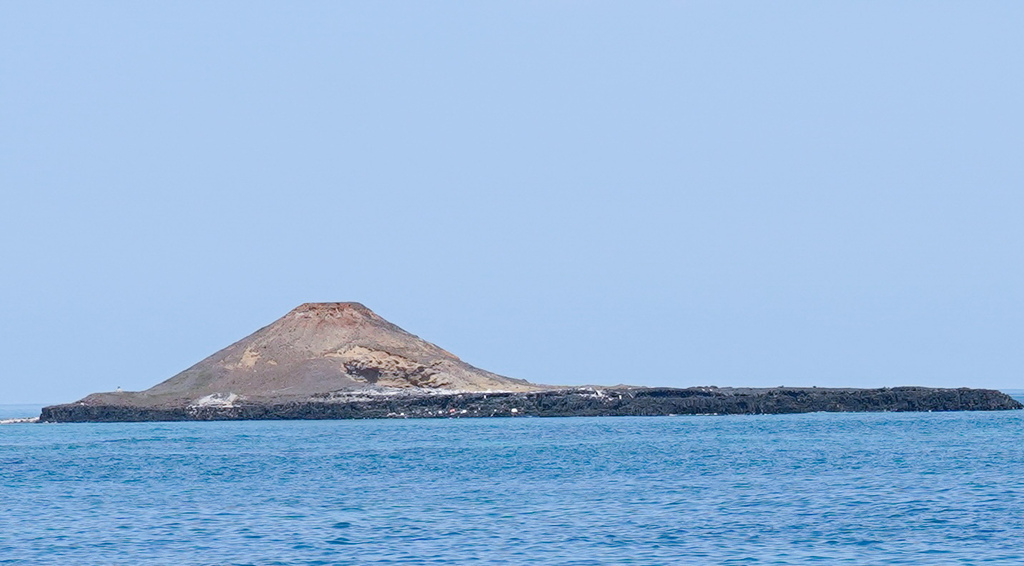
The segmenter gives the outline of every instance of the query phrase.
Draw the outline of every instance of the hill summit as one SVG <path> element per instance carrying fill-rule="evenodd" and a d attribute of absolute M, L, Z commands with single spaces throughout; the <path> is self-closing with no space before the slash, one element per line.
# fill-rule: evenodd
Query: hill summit
<path fill-rule="evenodd" d="M 360 303 L 339 302 L 335 303 L 306 303 L 294 309 L 278 320 L 214 354 L 167 380 L 145 391 L 100 393 L 91 395 L 79 402 L 88 405 L 122 405 L 135 406 L 230 405 L 237 400 L 256 401 L 276 401 L 298 400 L 340 392 L 404 390 L 479 391 L 529 391 L 541 388 L 526 381 L 502 376 L 476 368 L 443 349 L 416 336 L 385 320 Z"/>

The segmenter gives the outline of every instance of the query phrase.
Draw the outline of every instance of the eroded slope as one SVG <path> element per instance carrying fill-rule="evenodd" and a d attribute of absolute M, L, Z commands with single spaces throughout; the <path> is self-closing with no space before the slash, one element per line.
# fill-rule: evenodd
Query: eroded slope
<path fill-rule="evenodd" d="M 171 378 L 145 391 L 92 394 L 79 402 L 90 405 L 169 406 L 194 405 L 226 406 L 239 401 L 276 401 L 299 400 L 331 392 L 392 389 L 405 390 L 488 391 L 531 391 L 539 388 L 528 382 L 497 375 L 467 364 L 454 355 L 386 321 L 361 304 L 351 303 L 309 303 L 301 305 L 270 325 L 214 354 Z"/>

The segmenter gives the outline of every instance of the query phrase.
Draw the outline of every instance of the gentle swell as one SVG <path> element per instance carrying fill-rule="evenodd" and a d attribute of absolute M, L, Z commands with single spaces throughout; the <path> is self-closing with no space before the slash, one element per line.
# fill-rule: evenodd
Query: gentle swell
<path fill-rule="evenodd" d="M 560 564 L 878 564 L 1024 564 L 1024 411 L 973 413 L 885 413 L 639 418 L 194 422 L 8 426 L 0 429 L 0 564 Z"/>

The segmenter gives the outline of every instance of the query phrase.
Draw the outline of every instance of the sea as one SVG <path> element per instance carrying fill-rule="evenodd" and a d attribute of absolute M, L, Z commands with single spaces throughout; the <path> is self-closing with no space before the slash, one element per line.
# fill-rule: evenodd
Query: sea
<path fill-rule="evenodd" d="M 0 426 L 0 564 L 121 565 L 157 564 L 184 565 L 546 564 L 557 565 L 638 564 L 1024 564 L 1024 411 L 928 413 L 820 413 L 791 415 L 142 423 L 92 424 L 15 424 Z M 0 419 L 37 415 L 39 407 L 3 406 Z"/>

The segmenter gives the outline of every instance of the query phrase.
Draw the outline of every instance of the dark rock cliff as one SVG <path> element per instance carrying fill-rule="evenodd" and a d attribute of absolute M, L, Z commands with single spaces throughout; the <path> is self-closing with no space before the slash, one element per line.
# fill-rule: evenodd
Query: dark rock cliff
<path fill-rule="evenodd" d="M 46 422 L 102 422 L 212 420 L 410 418 L 447 418 L 509 416 L 561 417 L 572 416 L 642 416 L 720 414 L 776 414 L 813 412 L 1011 410 L 1024 408 L 1019 402 L 999 391 L 979 389 L 941 389 L 918 387 L 904 387 L 877 389 L 789 388 L 753 389 L 704 387 L 683 389 L 618 387 L 614 388 L 576 388 L 527 392 L 395 393 L 366 392 L 326 394 L 307 400 L 276 403 L 236 403 L 218 406 L 148 407 L 74 403 L 43 408 L 40 420 Z"/>

